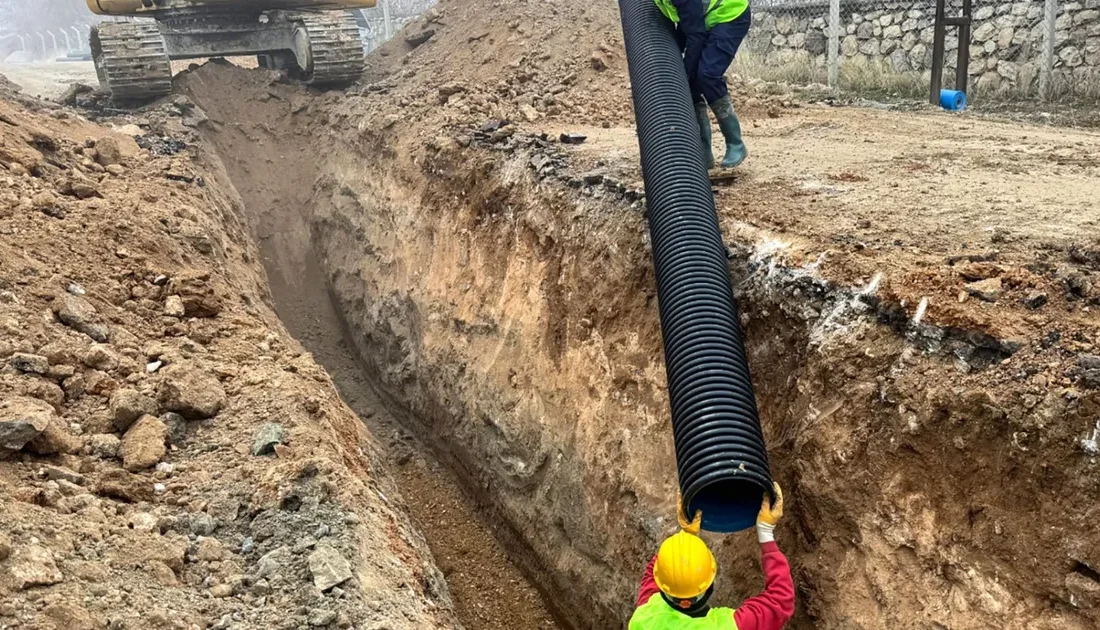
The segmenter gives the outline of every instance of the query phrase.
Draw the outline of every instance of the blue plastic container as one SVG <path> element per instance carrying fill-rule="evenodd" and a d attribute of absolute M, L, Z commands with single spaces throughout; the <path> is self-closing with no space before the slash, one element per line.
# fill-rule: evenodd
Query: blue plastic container
<path fill-rule="evenodd" d="M 966 109 L 967 101 L 965 92 L 954 90 L 942 89 L 940 93 L 940 104 L 945 110 L 952 111 L 958 111 Z"/>

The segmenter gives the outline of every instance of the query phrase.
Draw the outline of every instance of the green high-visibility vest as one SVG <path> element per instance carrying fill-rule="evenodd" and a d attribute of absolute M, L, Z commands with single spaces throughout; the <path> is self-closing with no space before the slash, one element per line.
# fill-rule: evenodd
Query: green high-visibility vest
<path fill-rule="evenodd" d="M 738 630 L 734 617 L 734 610 L 729 608 L 711 608 L 706 617 L 694 618 L 685 615 L 677 611 L 664 601 L 661 595 L 657 593 L 650 598 L 644 605 L 636 609 L 629 623 L 629 630 Z"/>
<path fill-rule="evenodd" d="M 749 5 L 748 0 L 700 0 L 708 5 L 705 14 L 705 25 L 708 30 L 717 24 L 731 22 L 742 15 Z M 662 13 L 674 23 L 680 22 L 677 10 L 670 0 L 654 0 Z"/>

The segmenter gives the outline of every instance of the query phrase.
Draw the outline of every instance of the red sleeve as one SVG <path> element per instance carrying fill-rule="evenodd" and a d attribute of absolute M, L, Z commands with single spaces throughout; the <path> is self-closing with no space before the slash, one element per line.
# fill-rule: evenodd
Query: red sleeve
<path fill-rule="evenodd" d="M 743 602 L 734 614 L 735 622 L 739 630 L 780 630 L 793 615 L 795 597 L 792 579 L 788 562 L 774 541 L 761 544 L 763 570 L 765 575 L 765 587 L 762 593 Z"/>
<path fill-rule="evenodd" d="M 656 559 L 655 555 L 648 564 L 640 585 L 636 607 L 640 607 L 649 601 L 651 597 L 660 591 L 653 577 L 653 570 Z"/>

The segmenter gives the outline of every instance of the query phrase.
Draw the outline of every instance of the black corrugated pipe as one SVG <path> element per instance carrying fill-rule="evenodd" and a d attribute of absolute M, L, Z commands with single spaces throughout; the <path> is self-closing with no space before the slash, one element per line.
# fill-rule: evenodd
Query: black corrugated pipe
<path fill-rule="evenodd" d="M 636 117 L 657 286 L 680 486 L 688 511 L 703 510 L 703 529 L 719 532 L 741 531 L 754 525 L 762 497 L 771 491 L 771 478 L 718 219 L 700 145 L 698 129 L 681 56 L 669 21 L 660 13 L 653 0 L 619 0 Z"/>

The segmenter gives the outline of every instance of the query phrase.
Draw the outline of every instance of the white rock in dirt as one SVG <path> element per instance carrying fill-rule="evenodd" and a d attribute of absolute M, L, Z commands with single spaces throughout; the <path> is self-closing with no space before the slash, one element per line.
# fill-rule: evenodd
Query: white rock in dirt
<path fill-rule="evenodd" d="M 112 416 L 112 420 L 116 428 L 121 431 L 125 431 L 139 418 L 144 415 L 155 415 L 157 411 L 157 403 L 149 397 L 143 395 L 134 389 L 125 388 L 117 390 L 110 398 L 109 403 Z"/>
<path fill-rule="evenodd" d="M 194 366 L 183 364 L 173 364 L 161 370 L 162 380 L 158 389 L 158 399 L 167 410 L 177 412 L 186 418 L 195 419 L 203 419 L 215 416 L 226 404 L 226 394 L 217 378 Z"/>
<path fill-rule="evenodd" d="M 168 432 L 167 427 L 156 417 L 147 415 L 138 419 L 129 429 L 123 437 L 119 453 L 123 461 L 123 466 L 127 471 L 135 472 L 155 466 L 166 454 L 166 440 Z"/>
<path fill-rule="evenodd" d="M 520 106 L 520 111 L 528 122 L 535 122 L 539 120 L 540 116 L 539 112 L 532 106 L 528 104 L 524 104 Z"/>
<path fill-rule="evenodd" d="M 87 300 L 80 296 L 65 294 L 63 298 L 62 303 L 57 312 L 58 318 L 65 324 L 99 342 L 107 342 L 109 338 L 109 329 L 99 321 L 98 313 L 93 305 Z"/>
<path fill-rule="evenodd" d="M 164 314 L 173 317 L 182 317 L 187 313 L 181 297 L 178 295 L 170 295 L 165 299 Z"/>
<path fill-rule="evenodd" d="M 36 586 L 46 586 L 59 583 L 63 580 L 63 576 L 56 564 L 52 552 L 48 549 L 39 545 L 30 545 L 15 550 L 10 559 L 8 571 L 10 584 L 17 590 L 23 590 Z"/>
<path fill-rule="evenodd" d="M 309 569 L 313 577 L 314 585 L 323 592 L 327 591 L 353 577 L 349 562 L 334 548 L 326 544 L 321 544 L 309 555 L 308 562 Z"/>
<path fill-rule="evenodd" d="M 16 396 L 0 400 L 0 449 L 17 450 L 21 449 L 29 442 L 47 429 L 56 416 L 54 409 L 48 404 L 37 399 L 20 396 Z"/>

